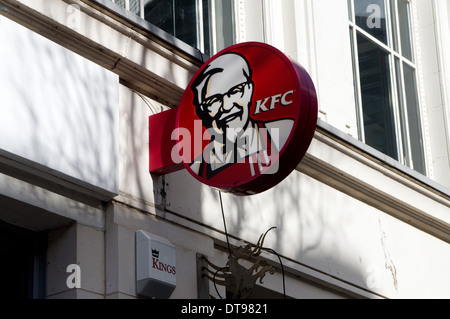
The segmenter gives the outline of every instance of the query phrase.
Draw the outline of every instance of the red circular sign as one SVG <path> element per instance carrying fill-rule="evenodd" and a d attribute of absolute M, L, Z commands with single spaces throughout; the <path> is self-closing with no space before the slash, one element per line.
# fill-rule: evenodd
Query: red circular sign
<path fill-rule="evenodd" d="M 263 43 L 249 42 L 232 46 L 220 52 L 207 61 L 195 74 L 185 91 L 178 109 L 176 128 L 177 148 L 186 169 L 199 181 L 214 188 L 239 195 L 248 195 L 262 192 L 276 185 L 294 170 L 309 147 L 315 130 L 317 119 L 317 99 L 313 82 L 305 70 L 291 61 L 278 49 Z"/>

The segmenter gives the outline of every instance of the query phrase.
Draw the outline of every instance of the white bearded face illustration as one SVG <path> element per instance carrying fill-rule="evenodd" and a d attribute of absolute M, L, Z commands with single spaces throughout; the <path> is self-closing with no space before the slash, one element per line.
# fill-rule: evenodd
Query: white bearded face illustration
<path fill-rule="evenodd" d="M 317 119 L 317 96 L 311 78 L 301 66 L 293 62 L 279 50 L 267 44 L 254 42 L 236 44 L 219 52 L 202 65 L 191 80 L 180 103 L 176 119 L 176 127 L 179 131 L 176 149 L 172 149 L 172 153 L 178 153 L 189 173 L 201 182 L 214 188 L 238 195 L 249 195 L 263 192 L 278 183 L 294 170 L 305 153 L 314 135 Z"/>
<path fill-rule="evenodd" d="M 234 142 L 246 128 L 249 122 L 249 108 L 252 102 L 253 88 L 253 84 L 251 81 L 251 71 L 246 60 L 241 55 L 230 53 L 221 56 L 213 61 L 203 72 L 202 80 L 196 87 L 197 102 L 199 106 L 198 111 L 198 115 L 206 124 L 205 126 L 214 130 L 216 134 L 225 135 L 228 141 Z"/>

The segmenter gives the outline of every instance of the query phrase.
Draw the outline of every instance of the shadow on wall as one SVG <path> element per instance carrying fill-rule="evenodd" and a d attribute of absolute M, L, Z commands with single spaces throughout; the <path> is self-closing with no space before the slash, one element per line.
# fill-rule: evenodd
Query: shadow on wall
<path fill-rule="evenodd" d="M 372 284 L 373 265 L 373 255 L 382 254 L 381 245 L 372 250 L 367 249 L 372 242 L 380 243 L 380 233 L 377 216 L 361 203 L 294 170 L 287 179 L 272 189 L 258 195 L 243 197 L 222 193 L 224 212 L 227 228 L 232 245 L 239 246 L 249 243 L 256 244 L 260 236 L 271 227 L 278 227 L 268 233 L 263 246 L 273 249 L 282 256 L 290 276 L 299 276 L 301 281 L 308 282 L 339 295 L 359 296 L 352 292 L 352 287 L 360 291 L 377 294 Z M 164 196 L 159 198 L 160 217 L 165 218 L 167 214 L 174 214 L 196 224 L 195 228 L 214 238 L 214 242 L 226 251 L 227 246 L 218 191 L 202 185 L 186 171 L 184 170 L 158 177 L 154 176 L 154 187 L 156 192 L 164 191 Z M 297 298 L 312 295 L 307 291 L 294 291 L 287 288 L 288 294 Z M 212 255 L 212 263 L 225 266 L 226 260 L 221 259 L 218 254 L 215 261 Z M 374 266 L 384 273 L 384 264 Z M 366 227 L 355 233 L 353 227 Z M 330 284 L 338 282 L 337 286 Z"/>
<path fill-rule="evenodd" d="M 149 135 L 148 117 L 152 115 L 168 109 L 169 107 L 163 104 L 164 99 L 157 100 L 159 98 L 145 96 L 124 86 L 120 86 L 120 112 L 120 117 L 119 156 L 120 160 L 119 171 L 119 182 L 121 191 L 130 194 L 146 201 L 153 202 L 157 201 L 157 204 L 165 200 L 164 187 L 164 177 L 149 174 L 148 133 Z M 164 71 L 164 81 L 168 81 L 184 83 L 188 83 L 191 78 L 181 79 L 173 63 L 168 63 Z M 140 52 L 134 52 L 134 56 L 140 61 L 140 65 L 144 66 L 151 70 L 154 65 L 148 65 L 156 62 L 149 58 L 149 51 L 143 45 Z M 170 61 L 176 61 L 180 58 L 174 53 L 166 53 L 166 55 L 172 54 L 172 57 L 166 56 Z M 179 94 L 181 98 L 182 92 L 180 90 Z"/>
<path fill-rule="evenodd" d="M 9 48 L 0 52 L 1 60 L 5 62 L 2 66 L 2 73 L 0 77 L 0 88 L 2 99 L 2 116 L 0 120 L 0 149 L 48 168 L 51 174 L 60 174 L 70 179 L 84 182 L 112 193 L 117 193 L 118 187 L 117 175 L 118 137 L 118 77 L 110 72 L 6 18 L 2 18 L 0 31 L 2 43 Z"/>
<path fill-rule="evenodd" d="M 316 285 L 339 281 L 345 286 L 366 290 L 368 274 L 364 265 L 363 237 L 355 237 L 349 229 L 355 225 L 353 218 L 355 211 L 361 209 L 361 205 L 355 205 L 354 200 L 298 172 L 294 171 L 287 179 L 274 188 L 259 195 L 244 197 L 223 194 L 224 211 L 229 234 L 234 244 L 249 242 L 255 244 L 261 234 L 274 226 L 278 228 L 267 235 L 265 246 L 276 250 L 283 258 L 291 276 L 298 276 Z M 120 192 L 131 194 L 148 203 L 155 203 L 157 218 L 173 223 L 174 218 L 184 226 L 192 230 L 212 237 L 215 243 L 226 250 L 226 241 L 218 192 L 199 183 L 187 171 L 183 170 L 162 176 L 151 175 L 148 171 L 148 116 L 162 111 L 165 107 L 153 100 L 148 99 L 126 88 L 121 88 L 120 131 Z M 167 80 L 177 77 L 170 63 L 167 69 Z M 308 293 L 289 290 L 289 286 L 287 292 L 298 298 Z M 145 51 L 142 51 L 142 62 L 145 63 Z M 376 235 L 379 231 L 376 227 L 371 231 Z"/>

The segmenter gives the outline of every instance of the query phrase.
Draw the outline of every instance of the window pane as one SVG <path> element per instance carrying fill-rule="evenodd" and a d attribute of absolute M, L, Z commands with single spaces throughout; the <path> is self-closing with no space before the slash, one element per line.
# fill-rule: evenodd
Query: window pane
<path fill-rule="evenodd" d="M 355 23 L 364 30 L 382 42 L 388 45 L 386 13 L 386 9 L 385 0 L 354 0 L 355 19 Z"/>
<path fill-rule="evenodd" d="M 403 64 L 405 89 L 407 108 L 407 113 L 409 130 L 411 151 L 413 164 L 413 168 L 419 172 L 425 174 L 425 162 L 423 152 L 422 134 L 421 130 L 420 117 L 417 94 L 416 87 L 415 70 L 405 63 Z"/>
<path fill-rule="evenodd" d="M 145 0 L 144 7 L 145 16 L 145 20 L 146 20 L 165 31 L 172 35 L 176 34 L 175 33 L 174 26 L 174 4 L 172 0 Z"/>
<path fill-rule="evenodd" d="M 145 14 L 145 19 L 151 23 L 186 43 L 197 48 L 199 42 L 198 37 L 197 0 L 145 0 L 144 8 Z"/>
<path fill-rule="evenodd" d="M 398 13 L 400 33 L 400 38 L 402 53 L 403 56 L 412 61 L 413 57 L 412 46 L 411 35 L 410 12 L 410 8 L 409 1 L 405 0 L 398 0 Z"/>
<path fill-rule="evenodd" d="M 211 9 L 209 0 L 202 0 L 203 12 L 203 26 L 204 48 L 203 52 L 208 55 L 212 56 L 212 50 L 211 27 L 210 23 L 211 19 L 210 15 Z"/>
<path fill-rule="evenodd" d="M 397 145 L 396 140 L 394 120 L 392 105 L 390 76 L 389 65 L 389 55 L 374 43 L 358 33 L 357 39 L 360 76 L 361 93 L 365 139 L 365 143 L 384 153 L 393 158 L 398 160 Z"/>
<path fill-rule="evenodd" d="M 175 37 L 189 44 L 194 47 L 198 48 L 198 34 L 197 27 L 198 23 L 197 14 L 197 8 L 198 8 L 196 0 L 175 0 Z"/>
<path fill-rule="evenodd" d="M 231 45 L 234 43 L 234 30 L 233 15 L 234 17 L 233 8 L 233 0 L 215 0 L 215 15 L 216 23 L 217 49 L 218 51 Z"/>

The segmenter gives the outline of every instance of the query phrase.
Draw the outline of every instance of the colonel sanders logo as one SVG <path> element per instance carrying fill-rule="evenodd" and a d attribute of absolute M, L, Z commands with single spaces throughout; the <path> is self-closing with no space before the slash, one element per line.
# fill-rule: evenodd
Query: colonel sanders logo
<path fill-rule="evenodd" d="M 317 117 L 317 107 L 312 82 L 302 68 L 293 65 L 282 53 L 271 47 L 261 44 L 235 45 L 209 60 L 195 75 L 183 97 L 178 114 L 178 128 L 185 128 L 195 139 L 189 138 L 189 144 L 186 136 L 180 137 L 179 150 L 185 166 L 192 175 L 203 182 L 212 186 L 239 194 L 257 193 L 268 184 L 277 183 L 288 174 L 285 164 L 289 162 L 286 157 L 290 155 L 298 164 L 298 151 L 302 157 L 306 149 L 301 143 L 306 133 L 310 142 Z M 294 168 L 290 165 L 289 172 Z"/>

